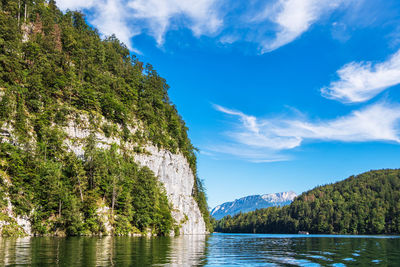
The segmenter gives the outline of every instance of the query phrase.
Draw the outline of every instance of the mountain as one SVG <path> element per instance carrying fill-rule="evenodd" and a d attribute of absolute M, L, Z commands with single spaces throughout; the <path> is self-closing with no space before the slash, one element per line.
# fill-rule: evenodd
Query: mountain
<path fill-rule="evenodd" d="M 225 217 L 216 223 L 215 230 L 221 232 L 248 233 L 296 233 L 303 231 L 315 234 L 400 234 L 400 169 L 384 169 L 366 172 L 356 176 L 352 176 L 340 182 L 317 187 L 298 196 L 290 205 L 282 207 L 271 207 L 229 217 Z"/>
<path fill-rule="evenodd" d="M 203 234 L 211 230 L 205 193 L 197 173 L 195 149 L 187 135 L 188 129 L 168 95 L 169 85 L 150 64 L 144 64 L 135 56 L 113 35 L 102 39 L 97 30 L 90 27 L 81 13 L 69 11 L 64 14 L 57 7 L 54 0 L 0 1 L 0 234 L 4 236 L 35 235 L 152 235 Z"/>
<path fill-rule="evenodd" d="M 284 192 L 272 194 L 257 195 L 247 196 L 236 200 L 232 202 L 227 202 L 217 206 L 210 212 L 211 216 L 218 220 L 228 215 L 232 216 L 242 212 L 244 213 L 258 209 L 266 208 L 274 206 L 284 206 L 290 204 L 297 195 L 294 192 L 290 191 L 288 192 Z"/>

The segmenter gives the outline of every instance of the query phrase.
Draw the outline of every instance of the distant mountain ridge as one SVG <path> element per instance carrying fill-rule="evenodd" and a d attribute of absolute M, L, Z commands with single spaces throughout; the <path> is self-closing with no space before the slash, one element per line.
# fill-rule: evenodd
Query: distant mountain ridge
<path fill-rule="evenodd" d="M 268 194 L 260 195 L 253 195 L 244 197 L 231 202 L 226 202 L 212 209 L 211 214 L 214 218 L 218 220 L 228 215 L 232 216 L 237 214 L 241 212 L 244 213 L 256 210 L 257 209 L 267 208 L 273 206 L 282 206 L 289 205 L 297 195 L 292 191 L 287 191 L 289 192 L 284 192 Z"/>

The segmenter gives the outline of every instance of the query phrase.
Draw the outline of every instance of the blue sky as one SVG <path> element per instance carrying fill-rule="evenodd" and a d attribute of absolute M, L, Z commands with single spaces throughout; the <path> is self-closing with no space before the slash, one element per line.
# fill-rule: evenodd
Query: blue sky
<path fill-rule="evenodd" d="M 143 61 L 151 63 L 170 86 L 170 96 L 189 127 L 189 135 L 193 143 L 201 151 L 198 156 L 199 176 L 205 181 L 210 207 L 248 195 L 279 192 L 292 190 L 299 194 L 316 186 L 341 180 L 351 175 L 374 169 L 400 167 L 400 0 L 275 0 L 266 1 L 200 0 L 104 0 L 96 1 L 58 0 L 58 5 L 63 9 L 82 10 L 87 16 L 87 20 L 105 36 L 114 33 Z"/>

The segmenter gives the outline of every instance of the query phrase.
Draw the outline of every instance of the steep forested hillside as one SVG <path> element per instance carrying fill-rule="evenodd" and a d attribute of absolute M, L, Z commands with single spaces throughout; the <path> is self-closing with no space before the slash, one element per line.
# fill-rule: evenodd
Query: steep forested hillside
<path fill-rule="evenodd" d="M 333 184 L 317 187 L 299 196 L 288 206 L 280 208 L 275 207 L 237 215 L 233 217 L 226 217 L 216 223 L 215 231 L 228 232 L 261 233 L 296 233 L 300 231 L 307 231 L 311 233 L 317 233 L 364 234 L 389 234 L 400 233 L 400 169 L 393 170 L 387 169 L 367 172 L 356 176 L 352 176 L 343 181 Z"/>
<path fill-rule="evenodd" d="M 114 36 L 101 39 L 97 31 L 86 24 L 83 13 L 75 12 L 61 13 L 54 1 L 2 0 L 0 4 L 0 142 L 0 200 L 1 220 L 6 222 L 2 235 L 18 233 L 14 219 L 7 217 L 12 205 L 12 212 L 31 221 L 33 233 L 48 234 L 56 232 L 71 234 L 103 233 L 107 227 L 101 217 L 101 207 L 110 207 L 111 221 L 115 235 L 149 231 L 159 234 L 165 234 L 178 225 L 171 217 L 170 207 L 164 191 L 151 171 L 146 168 L 141 168 L 133 161 L 133 153 L 147 153 L 143 147 L 148 143 L 185 156 L 196 176 L 196 163 L 195 150 L 187 136 L 187 127 L 168 97 L 168 85 L 149 64 L 145 66 Z M 91 133 L 84 143 L 84 156 L 78 156 L 65 145 L 66 134 L 62 127 L 68 126 L 72 120 L 76 126 L 85 123 Z M 205 194 L 200 180 L 196 177 L 193 193 L 205 220 L 209 221 Z M 95 133 L 99 132 L 106 137 L 119 140 L 118 144 L 100 147 L 95 145 Z M 135 144 L 133 148 L 125 144 Z"/>

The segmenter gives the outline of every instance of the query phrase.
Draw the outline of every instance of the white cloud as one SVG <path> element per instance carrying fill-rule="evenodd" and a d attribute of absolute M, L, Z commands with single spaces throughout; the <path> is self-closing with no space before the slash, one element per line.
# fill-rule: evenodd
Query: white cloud
<path fill-rule="evenodd" d="M 396 85 L 400 83 L 400 49 L 386 61 L 381 63 L 374 64 L 371 62 L 352 62 L 347 64 L 337 71 L 340 80 L 332 82 L 328 87 L 321 88 L 322 95 L 325 97 L 347 103 L 363 102 L 371 99 L 381 92 L 392 86 Z"/>
<path fill-rule="evenodd" d="M 222 25 L 222 21 L 219 17 L 214 7 L 216 0 L 187 0 L 183 1 L 177 0 L 100 0 L 96 1 L 58 0 L 57 2 L 62 10 L 71 9 L 85 9 L 89 11 L 89 21 L 104 35 L 114 34 L 132 50 L 131 38 L 143 32 L 150 34 L 154 37 L 158 45 L 162 45 L 164 42 L 165 33 L 170 29 L 172 21 L 175 21 L 175 27 L 181 26 L 190 28 L 195 36 L 199 36 L 207 34 L 214 34 Z"/>
<path fill-rule="evenodd" d="M 246 128 L 252 132 L 257 133 L 259 131 L 256 119 L 254 116 L 249 116 L 239 111 L 232 110 L 218 105 L 214 105 L 214 108 L 217 110 L 230 115 L 234 115 L 239 116 L 242 122 Z"/>
<path fill-rule="evenodd" d="M 222 22 L 218 17 L 215 10 L 213 8 L 215 0 L 188 0 L 184 1 L 176 0 L 134 0 L 128 2 L 127 6 L 132 9 L 133 13 L 132 15 L 136 18 L 148 20 L 152 34 L 156 39 L 158 44 L 162 44 L 164 41 L 164 35 L 168 28 L 172 18 L 180 15 L 184 16 L 190 20 L 189 24 L 187 25 L 193 32 L 197 36 L 209 33 L 214 33 L 221 26 Z"/>
<path fill-rule="evenodd" d="M 291 42 L 308 30 L 310 26 L 318 20 L 322 15 L 331 11 L 339 7 L 345 1 L 341 0 L 280 0 L 272 6 L 267 6 L 265 10 L 254 18 L 257 21 L 268 19 L 277 24 L 278 26 L 274 39 L 270 40 L 265 40 L 262 45 L 263 46 L 262 53 L 269 52 L 274 50 Z"/>
<path fill-rule="evenodd" d="M 219 39 L 219 42 L 222 44 L 232 44 L 240 40 L 240 36 L 236 35 L 225 35 L 223 36 Z"/>
<path fill-rule="evenodd" d="M 115 34 L 120 41 L 127 45 L 130 50 L 137 52 L 132 45 L 130 38 L 141 33 L 141 29 L 135 27 L 131 27 L 128 22 L 130 16 L 129 11 L 124 8 L 124 2 L 117 0 L 108 0 L 101 3 L 102 4 L 97 3 L 95 7 L 95 15 L 91 21 L 91 23 L 99 29 L 103 35 L 108 36 Z"/>
<path fill-rule="evenodd" d="M 235 158 L 245 159 L 247 161 L 255 163 L 260 163 L 275 162 L 291 160 L 289 156 L 279 154 L 275 151 L 267 150 L 262 148 L 258 148 L 250 147 L 240 144 L 234 143 L 236 144 L 230 144 L 226 144 L 210 146 L 206 147 L 206 151 L 204 155 L 208 154 L 212 154 L 212 158 L 218 159 L 218 155 L 222 154 L 231 156 Z"/>
<path fill-rule="evenodd" d="M 278 153 L 298 147 L 305 141 L 314 141 L 318 140 L 327 141 L 357 142 L 378 141 L 390 141 L 400 143 L 400 106 L 396 105 L 390 105 L 383 102 L 371 105 L 361 110 L 355 111 L 348 115 L 331 120 L 323 121 L 312 121 L 305 119 L 261 119 L 247 115 L 241 112 L 214 105 L 215 109 L 229 115 L 235 116 L 239 118 L 239 123 L 236 128 L 232 129 L 226 133 L 231 140 L 230 145 L 218 146 L 213 150 L 237 156 L 244 155 L 243 158 L 247 158 L 263 160 L 285 159 Z"/>
<path fill-rule="evenodd" d="M 159 46 L 163 45 L 167 31 L 172 29 L 189 28 L 196 37 L 204 35 L 214 36 L 219 43 L 230 44 L 241 40 L 259 44 L 263 53 L 272 51 L 293 41 L 309 29 L 311 25 L 318 21 L 322 15 L 326 14 L 342 5 L 354 1 L 336 0 L 269 0 L 266 7 L 264 1 L 254 1 L 247 3 L 245 8 L 232 0 L 221 1 L 213 0 L 93 0 L 57 0 L 58 4 L 62 10 L 82 9 L 87 12 L 89 21 L 104 35 L 110 35 L 114 33 L 121 40 L 132 50 L 131 38 L 139 34 L 144 33 L 153 36 Z M 225 29 L 237 31 L 234 35 L 224 32 Z M 227 19 L 224 24 L 223 18 Z"/>
<path fill-rule="evenodd" d="M 64 10 L 71 9 L 69 10 L 81 9 L 90 8 L 94 6 L 96 1 L 92 0 L 88 0 L 84 1 L 80 0 L 59 0 L 57 1 L 57 5 L 60 9 Z"/>

